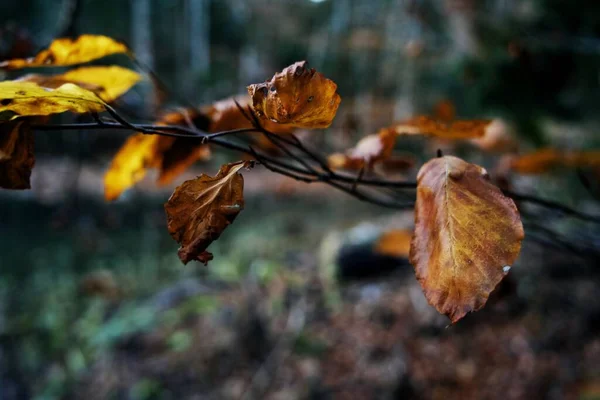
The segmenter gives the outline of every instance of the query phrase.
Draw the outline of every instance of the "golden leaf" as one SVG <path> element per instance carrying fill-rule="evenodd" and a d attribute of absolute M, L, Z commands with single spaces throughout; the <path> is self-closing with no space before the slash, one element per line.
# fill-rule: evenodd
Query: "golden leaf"
<path fill-rule="evenodd" d="M 85 34 L 79 37 L 75 40 L 68 38 L 60 38 L 53 41 L 50 45 L 48 49 L 43 50 L 34 57 L 25 59 L 16 59 L 5 61 L 0 63 L 0 68 L 9 69 L 18 69 L 30 67 L 59 66 L 66 66 L 88 62 L 100 58 L 113 54 L 122 53 L 127 53 L 128 49 L 125 45 L 105 36 Z"/>
<path fill-rule="evenodd" d="M 476 138 L 484 136 L 486 127 L 492 122 L 489 120 L 456 120 L 451 122 L 445 121 L 430 117 L 424 116 L 418 116 L 397 123 L 391 127 L 399 135 L 429 134 L 435 136 L 446 139 L 465 139 Z"/>
<path fill-rule="evenodd" d="M 105 103 L 94 93 L 70 83 L 65 84 L 55 89 L 49 89 L 41 87 L 32 82 L 5 81 L 0 83 L 0 112 L 11 111 L 19 115 L 25 116 L 34 115 L 47 115 L 60 113 L 68 111 L 76 113 L 100 112 L 105 110 Z"/>
<path fill-rule="evenodd" d="M 139 133 L 130 136 L 113 159 L 109 168 L 104 177 L 105 195 L 105 200 L 110 201 L 115 200 L 120 196 L 122 192 L 143 179 L 148 168 L 155 167 L 160 163 L 160 159 L 157 159 L 158 148 L 161 137 L 157 135 L 147 135 Z"/>
<path fill-rule="evenodd" d="M 51 75 L 30 74 L 23 77 L 18 80 L 20 82 L 33 82 L 45 88 L 57 88 L 66 83 L 73 83 L 84 89 L 92 91 L 107 103 L 113 102 L 134 86 L 141 78 L 139 74 L 129 69 L 114 65 L 112 66 L 98 66 L 82 67 L 71 70 L 63 74 Z"/>
<path fill-rule="evenodd" d="M 274 75 L 271 80 L 260 84 L 255 84 L 248 86 L 248 92 L 252 98 L 253 107 L 259 117 L 269 119 L 275 122 L 305 128 L 326 128 L 330 126 L 342 99 L 337 92 L 337 85 L 313 69 L 308 68 L 306 61 L 300 61 L 286 68 L 281 72 Z"/>
<path fill-rule="evenodd" d="M 0 187 L 10 189 L 29 189 L 31 172 L 35 163 L 34 150 L 34 138 L 28 122 L 23 120 L 5 122 L 0 124 Z"/>
<path fill-rule="evenodd" d="M 411 230 L 391 230 L 383 233 L 377 240 L 374 245 L 374 252 L 378 254 L 383 255 L 401 258 L 408 258 L 410 252 L 411 240 L 413 233 Z"/>
<path fill-rule="evenodd" d="M 504 196 L 498 188 L 491 184 L 485 169 L 452 156 L 446 156 L 431 160 L 422 167 L 417 178 L 418 185 L 415 215 L 415 232 L 411 243 L 410 260 L 427 299 L 439 312 L 447 315 L 454 324 L 469 312 L 478 310 L 484 306 L 491 292 L 502 279 L 518 256 L 524 234 L 523 228 L 518 211 L 512 199 Z"/>
<path fill-rule="evenodd" d="M 211 255 L 205 250 L 213 241 L 218 239 L 225 228 L 232 223 L 244 206 L 243 189 L 243 177 L 238 172 L 243 168 L 249 168 L 252 164 L 247 161 L 228 164 L 222 166 L 216 176 L 212 177 L 204 174 L 192 180 L 188 180 L 176 189 L 165 205 L 169 233 L 181 246 L 178 252 L 179 257 L 184 264 L 195 259 L 206 263 Z"/>

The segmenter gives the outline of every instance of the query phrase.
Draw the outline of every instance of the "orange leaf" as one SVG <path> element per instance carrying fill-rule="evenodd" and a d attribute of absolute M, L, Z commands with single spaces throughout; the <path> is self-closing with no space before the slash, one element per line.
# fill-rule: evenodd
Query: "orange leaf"
<path fill-rule="evenodd" d="M 370 168 L 376 163 L 388 159 L 392 153 L 395 143 L 396 136 L 394 132 L 383 128 L 378 134 L 367 135 L 358 142 L 355 147 L 347 151 L 346 154 L 336 153 L 331 155 L 328 159 L 329 166 L 334 169 L 341 168 L 357 170 L 365 166 Z"/>
<path fill-rule="evenodd" d="M 512 170 L 522 174 L 539 174 L 547 172 L 552 169 L 559 167 L 569 167 L 573 168 L 582 167 L 600 167 L 600 151 L 565 151 L 565 152 L 550 148 L 545 148 L 532 153 L 517 157 L 510 160 L 510 167 Z"/>
<path fill-rule="evenodd" d="M 512 199 L 504 196 L 498 188 L 491 184 L 485 169 L 452 156 L 446 156 L 431 160 L 422 167 L 417 178 L 418 185 L 415 215 L 415 232 L 411 243 L 410 260 L 427 299 L 439 312 L 447 315 L 454 324 L 469 312 L 481 309 L 485 304 L 491 292 L 502 279 L 519 254 L 524 232 L 518 211 Z"/>
<path fill-rule="evenodd" d="M 398 135 L 428 134 L 446 139 L 462 139 L 475 138 L 484 136 L 486 127 L 492 122 L 489 120 L 457 120 L 452 122 L 448 122 L 425 116 L 418 116 L 407 120 L 399 122 L 392 127 Z"/>
<path fill-rule="evenodd" d="M 127 53 L 128 49 L 125 45 L 105 36 L 85 34 L 79 37 L 75 40 L 68 38 L 60 38 L 53 41 L 48 49 L 43 50 L 34 57 L 26 59 L 16 59 L 5 61 L 0 63 L 0 68 L 9 69 L 18 69 L 30 67 L 61 66 L 67 66 L 77 64 L 84 63 L 116 53 Z"/>
<path fill-rule="evenodd" d="M 518 143 L 513 134 L 510 127 L 501 119 L 494 119 L 485 129 L 484 134 L 482 137 L 471 139 L 470 142 L 481 149 L 486 151 L 503 153 L 504 152 L 510 152 L 518 149 Z"/>
<path fill-rule="evenodd" d="M 195 259 L 205 263 L 212 257 L 205 249 L 214 241 L 218 239 L 225 228 L 232 223 L 244 206 L 243 189 L 243 177 L 238 172 L 243 168 L 249 168 L 253 163 L 246 161 L 223 165 L 214 178 L 204 174 L 192 180 L 188 180 L 176 189 L 165 205 L 169 232 L 176 241 L 181 244 L 178 254 L 184 264 Z"/>
<path fill-rule="evenodd" d="M 410 252 L 411 240 L 413 232 L 410 230 L 392 230 L 383 233 L 375 243 L 374 250 L 377 254 L 401 258 L 408 258 Z"/>
<path fill-rule="evenodd" d="M 35 163 L 34 148 L 34 138 L 28 122 L 23 120 L 15 120 L 6 122 L 0 124 L 0 187 L 10 189 L 29 189 L 31 172 Z"/>
<path fill-rule="evenodd" d="M 330 126 L 342 99 L 337 92 L 337 85 L 332 81 L 326 78 L 314 69 L 308 68 L 306 61 L 301 61 L 291 65 L 279 73 L 275 74 L 271 80 L 260 84 L 255 84 L 248 86 L 248 92 L 252 98 L 252 102 L 254 109 L 259 116 L 276 122 L 304 128 L 326 128 Z"/>

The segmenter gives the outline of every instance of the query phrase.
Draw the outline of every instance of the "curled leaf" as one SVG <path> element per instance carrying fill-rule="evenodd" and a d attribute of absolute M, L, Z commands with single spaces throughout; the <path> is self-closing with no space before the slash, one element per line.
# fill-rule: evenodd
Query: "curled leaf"
<path fill-rule="evenodd" d="M 248 168 L 253 164 L 248 161 L 223 165 L 215 177 L 211 177 L 204 174 L 177 187 L 165 206 L 169 233 L 181 246 L 178 252 L 179 257 L 185 265 L 192 260 L 198 260 L 205 263 L 213 256 L 205 250 L 213 241 L 218 239 L 225 228 L 232 223 L 244 206 L 243 189 L 243 177 L 238 172 L 243 168 Z"/>
<path fill-rule="evenodd" d="M 367 135 L 358 142 L 355 147 L 347 151 L 345 154 L 339 153 L 332 154 L 328 159 L 329 166 L 334 169 L 343 168 L 345 169 L 358 170 L 364 167 L 370 168 L 376 163 L 384 161 L 390 158 L 392 152 L 395 144 L 396 136 L 394 131 L 383 129 L 377 134 Z"/>
<path fill-rule="evenodd" d="M 77 64 L 84 63 L 116 53 L 127 53 L 128 49 L 125 45 L 105 36 L 85 34 L 74 40 L 67 38 L 60 38 L 53 41 L 50 45 L 48 49 L 43 50 L 34 57 L 25 59 L 16 59 L 0 62 L 0 68 L 9 69 L 13 70 L 30 67 L 59 66 L 67 66 Z"/>
<path fill-rule="evenodd" d="M 57 88 L 66 83 L 73 83 L 96 94 L 103 100 L 108 103 L 112 102 L 121 96 L 134 86 L 141 78 L 139 74 L 129 69 L 114 65 L 112 66 L 98 66 L 82 67 L 68 71 L 64 74 L 52 75 L 28 74 L 17 81 L 33 82 L 45 88 Z"/>
<path fill-rule="evenodd" d="M 28 122 L 23 120 L 16 120 L 0 123 L 0 187 L 10 189 L 29 189 L 31 172 L 35 163 L 34 150 L 34 139 Z"/>
<path fill-rule="evenodd" d="M 6 81 L 0 83 L 0 112 L 11 111 L 16 114 L 24 116 L 35 115 L 47 115 L 60 113 L 68 111 L 76 113 L 101 112 L 105 110 L 106 104 L 94 93 L 70 83 L 65 84 L 55 89 L 49 89 L 41 87 L 32 82 Z"/>
<path fill-rule="evenodd" d="M 342 99 L 337 92 L 337 85 L 312 68 L 308 68 L 307 61 L 297 62 L 286 68 L 282 72 L 275 74 L 271 80 L 267 82 L 248 86 L 248 92 L 251 96 L 254 109 L 259 116 L 281 124 L 289 124 L 297 127 L 308 128 L 326 128 L 330 126 Z"/>
<path fill-rule="evenodd" d="M 482 309 L 492 291 L 505 275 L 506 268 L 511 266 L 519 254 L 524 232 L 518 211 L 512 199 L 504 196 L 498 188 L 491 184 L 485 169 L 452 156 L 446 156 L 431 160 L 422 167 L 417 178 L 418 185 L 415 215 L 415 232 L 411 243 L 410 260 L 427 299 L 439 312 L 447 315 L 454 324 L 469 312 Z"/>

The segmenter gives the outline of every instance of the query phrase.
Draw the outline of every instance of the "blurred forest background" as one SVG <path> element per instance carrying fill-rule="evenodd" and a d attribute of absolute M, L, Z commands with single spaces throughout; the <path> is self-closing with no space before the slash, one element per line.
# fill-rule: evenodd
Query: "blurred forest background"
<path fill-rule="evenodd" d="M 102 202 L 102 174 L 127 134 L 85 131 L 36 133 L 36 163 L 30 192 L 0 191 L 0 399 L 373 399 L 596 399 L 600 398 L 600 273 L 597 252 L 575 253 L 526 240 L 520 259 L 486 307 L 454 326 L 427 304 L 408 261 L 374 254 L 371 244 L 386 227 L 411 228 L 413 213 L 397 213 L 344 196 L 325 186 L 302 184 L 260 169 L 246 173 L 246 210 L 210 249 L 216 255 L 209 268 L 193 263 L 183 266 L 176 256 L 177 245 L 167 233 L 163 206 L 174 186 L 156 189 L 151 176 L 112 205 Z M 169 89 L 162 108 L 203 104 L 243 92 L 248 84 L 264 81 L 294 61 L 304 60 L 338 84 L 342 103 L 333 126 L 325 132 L 312 132 L 310 140 L 327 150 L 345 150 L 361 137 L 402 118 L 429 113 L 440 100 L 449 99 L 463 118 L 497 118 L 518 138 L 522 152 L 546 146 L 567 149 L 597 149 L 600 145 L 600 2 L 552 0 L 4 0 L 0 2 L 0 59 L 31 56 L 57 37 L 89 33 L 106 35 L 126 42 Z M 586 171 L 585 183 L 577 171 L 562 172 L 515 179 L 515 187 L 598 215 L 599 171 Z M 120 100 L 116 107 L 132 118 L 154 120 L 157 95 L 146 81 Z M 554 227 L 573 240 L 584 239 L 600 247 L 599 228 L 562 218 Z M 213 175 L 221 163 L 238 159 L 234 153 L 216 151 L 212 161 L 199 164 L 176 183 L 203 172 Z M 419 165 L 435 155 L 435 148 L 417 140 L 399 143 L 396 150 L 412 153 Z M 463 153 L 465 159 L 491 168 L 497 159 L 475 151 Z M 128 60 L 113 56 L 106 62 L 128 64 Z M 418 167 L 404 177 L 414 179 Z"/>

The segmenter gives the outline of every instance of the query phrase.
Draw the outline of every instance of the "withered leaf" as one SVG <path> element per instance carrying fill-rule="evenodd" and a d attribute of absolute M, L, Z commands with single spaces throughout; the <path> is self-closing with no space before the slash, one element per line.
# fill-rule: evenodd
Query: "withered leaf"
<path fill-rule="evenodd" d="M 114 65 L 112 66 L 89 66 L 77 68 L 69 71 L 63 74 L 51 75 L 30 74 L 18 79 L 18 81 L 34 82 L 40 86 L 47 88 L 57 88 L 66 83 L 73 83 L 84 89 L 91 91 L 98 95 L 103 100 L 109 103 L 114 101 L 125 93 L 139 81 L 142 77 L 137 73 L 129 69 Z"/>
<path fill-rule="evenodd" d="M 106 105 L 97 95 L 90 91 L 81 88 L 76 85 L 69 83 L 63 85 L 55 89 L 49 89 L 41 87 L 32 82 L 5 81 L 0 83 L 0 112 L 9 111 L 24 116 L 47 115 L 55 114 L 70 111 L 76 113 L 99 112 L 104 111 Z"/>
<path fill-rule="evenodd" d="M 35 163 L 34 150 L 34 138 L 28 122 L 23 120 L 15 120 L 6 122 L 0 124 L 0 187 L 10 189 L 29 189 L 31 172 Z"/>
<path fill-rule="evenodd" d="M 336 93 L 337 85 L 312 68 L 308 68 L 306 60 L 292 64 L 279 73 L 275 74 L 271 80 L 267 82 L 248 86 L 248 92 L 251 96 L 254 109 L 259 116 L 280 123 L 305 128 L 326 128 L 330 126 L 336 114 L 342 98 Z"/>
<path fill-rule="evenodd" d="M 427 134 L 446 139 L 465 139 L 476 138 L 484 136 L 486 127 L 492 122 L 489 120 L 465 120 L 445 121 L 426 116 L 419 116 L 396 123 L 392 128 L 399 135 Z"/>
<path fill-rule="evenodd" d="M 16 59 L 0 62 L 0 68 L 9 69 L 13 70 L 30 67 L 59 66 L 66 66 L 88 62 L 100 58 L 113 54 L 129 52 L 127 47 L 111 38 L 99 35 L 91 35 L 87 34 L 81 36 L 74 40 L 67 38 L 60 38 L 53 41 L 50 45 L 48 49 L 43 50 L 34 57 L 25 59 Z"/>
<path fill-rule="evenodd" d="M 179 257 L 185 265 L 192 260 L 198 260 L 205 263 L 210 259 L 211 255 L 205 251 L 212 242 L 218 239 L 225 228 L 233 222 L 244 206 L 243 189 L 243 177 L 238 172 L 243 168 L 248 168 L 253 164 L 247 161 L 222 165 L 216 176 L 212 177 L 204 174 L 177 187 L 165 206 L 169 233 L 181 246 L 178 252 Z"/>
<path fill-rule="evenodd" d="M 600 167 L 600 151 L 596 150 L 584 151 L 563 151 L 551 148 L 544 148 L 525 155 L 514 157 L 510 159 L 510 169 L 521 174 L 539 174 L 547 172 L 558 167 L 568 167 L 572 168 L 583 167 Z"/>
<path fill-rule="evenodd" d="M 452 156 L 446 156 L 430 160 L 420 169 L 417 179 L 418 185 L 415 215 L 415 230 L 411 244 L 410 259 L 427 299 L 439 312 L 447 315 L 454 324 L 469 312 L 478 310 L 484 306 L 490 293 L 502 279 L 519 254 L 524 233 L 519 213 L 512 199 L 504 196 L 499 189 L 490 183 L 487 173 L 483 168 Z"/>

